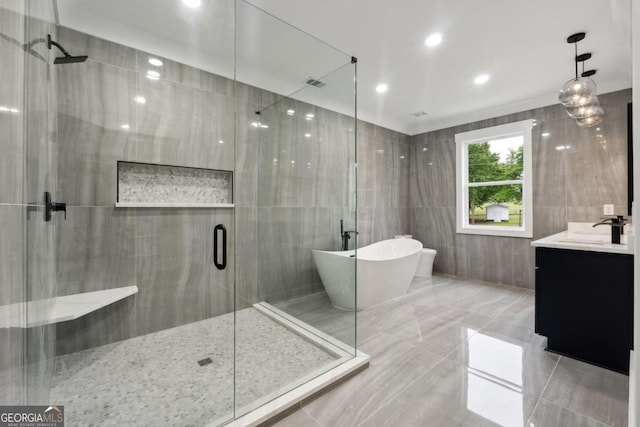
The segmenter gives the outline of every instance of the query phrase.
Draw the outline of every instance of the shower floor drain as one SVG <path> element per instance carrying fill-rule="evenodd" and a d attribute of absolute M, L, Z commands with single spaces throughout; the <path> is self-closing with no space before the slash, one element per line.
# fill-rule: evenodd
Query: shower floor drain
<path fill-rule="evenodd" d="M 197 361 L 198 365 L 203 366 L 210 364 L 213 362 L 211 358 L 209 357 L 206 358 L 201 360 Z"/>

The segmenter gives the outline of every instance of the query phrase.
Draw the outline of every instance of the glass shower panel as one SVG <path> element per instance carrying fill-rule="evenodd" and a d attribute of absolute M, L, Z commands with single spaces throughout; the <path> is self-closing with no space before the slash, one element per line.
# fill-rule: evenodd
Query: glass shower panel
<path fill-rule="evenodd" d="M 24 198 L 23 174 L 24 156 L 24 99 L 23 95 L 24 79 L 25 52 L 22 47 L 26 40 L 25 27 L 25 3 L 18 0 L 0 0 L 0 55 L 3 59 L 3 78 L 0 82 L 0 144 L 3 153 L 0 157 L 0 224 L 2 235 L 0 242 L 0 340 L 3 344 L 0 348 L 0 405 L 16 405 L 24 403 L 26 390 L 24 370 L 26 365 L 24 360 L 25 330 L 19 323 L 25 322 L 24 310 L 26 298 L 26 291 L 24 274 L 26 260 L 25 243 L 26 239 L 25 232 L 26 208 Z"/>
<path fill-rule="evenodd" d="M 313 250 L 339 251 L 341 246 L 340 225 L 352 234 L 351 246 L 356 242 L 355 160 L 355 64 L 350 56 L 243 2 L 237 1 L 237 84 L 248 97 L 239 101 L 237 158 L 245 161 L 245 172 L 237 177 L 245 183 L 246 191 L 240 205 L 236 208 L 238 229 L 237 259 L 242 259 L 243 271 L 238 271 L 236 282 L 236 417 L 285 393 L 353 357 L 355 350 L 355 312 L 336 309 L 327 296 L 313 260 Z M 344 293 L 355 300 L 355 258 L 344 257 L 345 280 Z"/>
<path fill-rule="evenodd" d="M 0 350 L 0 405 L 47 404 L 52 373 L 53 347 L 53 335 L 50 327 L 38 324 L 38 317 L 48 316 L 53 310 L 46 300 L 54 295 L 56 287 L 54 261 L 54 228 L 44 222 L 44 192 L 55 186 L 55 155 L 53 151 L 55 135 L 54 94 L 52 84 L 52 69 L 46 44 L 46 35 L 54 30 L 52 1 L 32 2 L 1 0 L 0 5 L 0 54 L 3 59 L 3 78 L 0 84 L 0 145 L 3 149 L 0 164 L 0 225 L 2 232 L 0 247 L 0 339 L 3 343 Z"/>
<path fill-rule="evenodd" d="M 57 228 L 56 221 L 46 221 L 45 193 L 54 195 L 57 182 L 56 123 L 56 92 L 53 56 L 47 47 L 46 39 L 49 34 L 55 35 L 55 16 L 53 1 L 38 2 L 26 2 L 25 34 L 28 47 L 25 63 L 25 90 L 24 106 L 26 162 L 25 174 L 26 228 L 26 294 L 27 302 L 25 306 L 26 320 L 21 326 L 25 330 L 27 339 L 26 348 L 26 403 L 34 405 L 50 405 L 50 386 L 55 370 L 55 328 L 48 321 L 56 311 L 52 298 L 56 297 L 58 289 L 55 264 Z"/>
<path fill-rule="evenodd" d="M 55 230 L 57 297 L 98 302 L 80 316 L 48 326 L 54 331 L 55 369 L 50 388 L 51 402 L 64 406 L 68 425 L 144 425 L 162 413 L 159 424 L 192 425 L 221 424 L 233 419 L 234 255 L 234 218 L 232 198 L 217 199 L 233 186 L 234 159 L 234 0 L 204 1 L 198 11 L 174 0 L 88 0 L 84 1 L 58 0 L 60 25 L 53 37 L 73 55 L 88 55 L 87 62 L 54 65 L 58 136 L 53 152 L 57 159 L 54 200 L 67 203 L 66 219 L 58 212 L 51 223 Z M 153 3 L 154 19 L 149 19 L 149 6 Z"/>

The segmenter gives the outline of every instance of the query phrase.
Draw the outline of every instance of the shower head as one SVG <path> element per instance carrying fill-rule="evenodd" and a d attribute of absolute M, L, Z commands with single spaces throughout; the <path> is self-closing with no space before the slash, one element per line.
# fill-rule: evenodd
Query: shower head
<path fill-rule="evenodd" d="M 54 61 L 54 64 L 63 64 L 78 63 L 85 62 L 88 58 L 88 56 L 76 56 L 66 55 L 62 57 L 56 57 Z"/>
<path fill-rule="evenodd" d="M 47 35 L 47 40 L 48 48 L 51 49 L 53 45 L 58 48 L 65 56 L 60 57 L 56 57 L 53 64 L 63 64 L 78 63 L 85 62 L 88 58 L 88 56 L 73 56 L 66 51 L 60 44 L 52 40 L 51 35 Z"/>

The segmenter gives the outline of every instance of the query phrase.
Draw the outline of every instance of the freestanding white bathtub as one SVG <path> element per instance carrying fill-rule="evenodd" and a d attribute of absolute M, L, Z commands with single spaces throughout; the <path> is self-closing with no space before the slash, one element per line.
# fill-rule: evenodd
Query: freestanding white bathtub
<path fill-rule="evenodd" d="M 421 255 L 422 243 L 413 239 L 388 239 L 357 249 L 357 307 L 358 311 L 374 306 L 404 294 L 409 287 L 416 270 Z M 313 258 L 326 291 L 335 307 L 344 310 L 356 310 L 356 285 L 354 265 L 356 261 L 354 250 L 348 251 L 331 251 L 313 250 Z"/>

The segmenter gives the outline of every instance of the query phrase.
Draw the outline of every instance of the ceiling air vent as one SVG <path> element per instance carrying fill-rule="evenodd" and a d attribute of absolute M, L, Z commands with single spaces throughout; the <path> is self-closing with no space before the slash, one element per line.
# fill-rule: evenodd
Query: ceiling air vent
<path fill-rule="evenodd" d="M 305 80 L 306 85 L 307 84 L 318 88 L 320 88 L 326 85 L 324 82 L 317 80 L 312 77 L 310 77 Z"/>
<path fill-rule="evenodd" d="M 429 113 L 423 110 L 421 110 L 410 114 L 411 116 L 419 118 L 419 117 L 423 117 L 429 115 Z"/>

